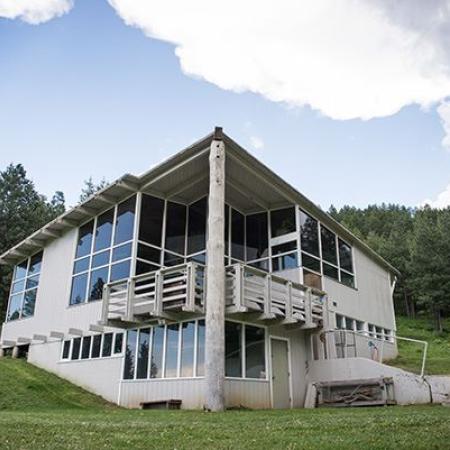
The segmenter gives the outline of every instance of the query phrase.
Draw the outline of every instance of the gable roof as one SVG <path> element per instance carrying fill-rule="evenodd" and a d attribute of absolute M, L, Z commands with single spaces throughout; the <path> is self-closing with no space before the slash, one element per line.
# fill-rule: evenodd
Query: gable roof
<path fill-rule="evenodd" d="M 291 202 L 299 205 L 349 243 L 357 247 L 372 259 L 394 275 L 400 275 L 399 271 L 385 260 L 362 241 L 314 203 L 289 184 L 223 132 L 221 128 L 216 128 L 216 130 L 183 150 L 170 157 L 158 165 L 138 176 L 126 174 L 94 194 L 86 200 L 67 211 L 4 253 L 0 257 L 0 264 L 14 264 L 43 248 L 49 241 L 59 237 L 67 230 L 78 227 L 81 223 L 96 215 L 103 209 L 109 205 L 113 205 L 129 194 L 137 191 L 154 179 L 175 168 L 184 162 L 207 150 L 214 139 L 223 139 L 227 153 L 250 170 L 270 182 L 271 186 Z"/>

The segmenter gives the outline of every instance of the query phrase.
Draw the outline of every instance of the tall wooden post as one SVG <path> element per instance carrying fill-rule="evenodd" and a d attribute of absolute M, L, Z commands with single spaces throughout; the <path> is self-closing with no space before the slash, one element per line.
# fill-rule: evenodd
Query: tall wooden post
<path fill-rule="evenodd" d="M 206 290 L 206 317 L 205 350 L 205 372 L 206 408 L 211 411 L 224 411 L 225 346 L 225 276 L 224 253 L 224 230 L 225 222 L 224 218 L 225 192 L 225 147 L 222 137 L 222 128 L 216 128 L 215 135 L 210 147 L 209 166 L 210 179 L 209 184 L 208 230 L 206 279 L 207 283 Z"/>

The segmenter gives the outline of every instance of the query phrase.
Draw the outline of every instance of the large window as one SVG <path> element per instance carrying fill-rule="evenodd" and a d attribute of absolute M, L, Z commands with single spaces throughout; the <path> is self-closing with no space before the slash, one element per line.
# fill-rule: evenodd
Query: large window
<path fill-rule="evenodd" d="M 70 304 L 72 305 L 101 299 L 104 284 L 122 279 L 128 278 L 130 275 L 136 196 L 133 196 L 80 227 L 75 259 L 74 264 Z"/>
<path fill-rule="evenodd" d="M 257 213 L 257 214 L 246 215 L 246 258 L 248 262 L 262 260 L 268 257 L 268 249 L 269 245 L 268 238 L 268 217 L 267 213 Z M 268 263 L 264 265 L 268 268 Z"/>
<path fill-rule="evenodd" d="M 42 259 L 43 253 L 41 252 L 22 262 L 15 267 L 9 300 L 9 305 L 7 315 L 7 321 L 16 320 L 22 318 L 31 317 L 34 315 L 36 299 L 42 263 Z"/>
<path fill-rule="evenodd" d="M 205 327 L 204 320 L 196 320 L 174 324 L 128 330 L 123 379 L 175 378 L 180 377 L 196 377 L 204 375 L 204 351 Z"/>
<path fill-rule="evenodd" d="M 295 208 L 293 207 L 283 209 L 271 211 L 270 215 L 271 217 L 271 238 L 277 237 L 291 233 L 296 231 Z"/>

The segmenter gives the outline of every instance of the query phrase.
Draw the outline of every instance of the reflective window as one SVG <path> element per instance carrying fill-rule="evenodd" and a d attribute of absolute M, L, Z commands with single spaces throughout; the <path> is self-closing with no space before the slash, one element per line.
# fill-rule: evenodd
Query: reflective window
<path fill-rule="evenodd" d="M 161 254 L 161 250 L 142 244 L 138 244 L 138 251 L 137 256 L 142 259 L 159 265 L 160 264 Z"/>
<path fill-rule="evenodd" d="M 77 274 L 81 272 L 83 272 L 89 270 L 90 257 L 86 257 L 75 262 L 74 265 L 73 274 Z"/>
<path fill-rule="evenodd" d="M 81 337 L 80 337 L 73 339 L 72 348 L 72 352 L 71 359 L 73 360 L 77 360 L 80 358 L 81 342 Z"/>
<path fill-rule="evenodd" d="M 338 269 L 335 267 L 325 263 L 323 263 L 323 274 L 327 276 L 335 279 L 338 280 Z"/>
<path fill-rule="evenodd" d="M 194 342 L 195 326 L 195 322 L 185 322 L 181 324 L 182 335 L 181 348 L 181 366 L 180 373 L 181 377 L 194 377 Z"/>
<path fill-rule="evenodd" d="M 19 295 L 14 295 L 10 297 L 9 304 L 9 308 L 7 316 L 7 320 L 10 321 L 15 320 L 20 318 L 21 312 L 22 302 L 23 298 L 23 294 L 17 294 Z"/>
<path fill-rule="evenodd" d="M 68 359 L 70 355 L 70 349 L 71 341 L 69 340 L 65 340 L 63 344 L 63 350 L 62 359 Z"/>
<path fill-rule="evenodd" d="M 168 378 L 177 377 L 178 348 L 179 324 L 167 325 L 166 351 L 165 358 L 165 377 Z"/>
<path fill-rule="evenodd" d="M 276 237 L 291 233 L 296 231 L 295 208 L 291 207 L 289 208 L 271 211 L 270 215 L 271 217 L 271 236 Z"/>
<path fill-rule="evenodd" d="M 119 354 L 122 352 L 123 342 L 123 333 L 118 333 L 115 335 L 114 350 L 114 354 Z"/>
<path fill-rule="evenodd" d="M 312 257 L 304 253 L 302 253 L 302 266 L 312 270 L 320 273 L 321 269 L 320 260 Z"/>
<path fill-rule="evenodd" d="M 107 333 L 103 335 L 103 340 L 102 357 L 107 357 L 111 356 L 112 351 L 113 333 Z"/>
<path fill-rule="evenodd" d="M 18 280 L 23 278 L 27 276 L 28 259 L 24 261 L 16 266 L 14 276 L 14 280 Z"/>
<path fill-rule="evenodd" d="M 351 246 L 350 246 L 340 239 L 338 239 L 339 245 L 339 257 L 340 265 L 341 269 L 344 269 L 350 272 L 353 272 L 352 254 L 352 250 Z"/>
<path fill-rule="evenodd" d="M 185 263 L 184 262 L 184 258 L 178 256 L 166 251 L 165 253 L 164 251 L 164 266 L 165 266 L 169 267 Z"/>
<path fill-rule="evenodd" d="M 71 305 L 82 303 L 86 300 L 86 294 L 87 282 L 88 274 L 82 274 L 73 278 L 70 302 Z"/>
<path fill-rule="evenodd" d="M 163 347 L 165 331 L 165 326 L 153 327 L 152 348 L 150 374 L 150 378 L 161 378 L 163 375 L 162 369 L 163 351 Z"/>
<path fill-rule="evenodd" d="M 133 237 L 136 196 L 134 196 L 118 205 L 117 211 L 117 215 L 115 227 L 114 243 L 117 244 L 125 242 L 131 240 Z"/>
<path fill-rule="evenodd" d="M 198 253 L 206 248 L 206 232 L 207 210 L 207 198 L 205 197 L 189 206 L 188 233 L 188 254 Z"/>
<path fill-rule="evenodd" d="M 41 272 L 42 260 L 43 253 L 41 252 L 30 258 L 30 263 L 28 271 L 28 276 L 35 274 L 37 274 Z"/>
<path fill-rule="evenodd" d="M 37 291 L 38 290 L 34 289 L 25 292 L 22 313 L 22 317 L 30 317 L 34 315 L 36 299 Z"/>
<path fill-rule="evenodd" d="M 98 334 L 93 336 L 92 350 L 92 354 L 91 356 L 92 358 L 96 358 L 100 357 L 101 348 L 102 336 L 101 334 Z"/>
<path fill-rule="evenodd" d="M 179 254 L 184 255 L 185 253 L 186 220 L 186 206 L 175 203 L 169 201 L 167 204 L 166 231 L 165 238 L 165 248 Z"/>
<path fill-rule="evenodd" d="M 104 284 L 108 282 L 108 267 L 97 269 L 91 273 L 91 277 L 89 291 L 89 301 L 98 300 L 102 298 Z"/>
<path fill-rule="evenodd" d="M 242 377 L 242 357 L 241 353 L 242 341 L 242 324 L 231 322 L 226 322 L 225 327 L 225 375 L 229 377 Z"/>
<path fill-rule="evenodd" d="M 91 253 L 93 233 L 94 223 L 93 219 L 91 221 L 79 228 L 79 233 L 78 242 L 76 254 L 76 258 L 81 258 L 79 257 L 85 256 Z"/>
<path fill-rule="evenodd" d="M 91 336 L 85 336 L 84 338 L 83 336 L 82 344 L 81 359 L 88 359 L 90 356 L 91 340 Z"/>
<path fill-rule="evenodd" d="M 132 249 L 132 245 L 133 244 L 129 243 L 117 247 L 113 250 L 112 259 L 113 262 L 125 259 L 131 257 Z"/>
<path fill-rule="evenodd" d="M 340 274 L 341 276 L 341 282 L 346 285 L 353 288 L 355 287 L 355 279 L 354 275 L 347 273 L 341 270 Z"/>
<path fill-rule="evenodd" d="M 137 261 L 136 264 L 136 275 L 147 273 L 158 270 L 160 267 L 155 265 L 149 264 L 141 261 Z"/>
<path fill-rule="evenodd" d="M 298 267 L 298 257 L 296 252 L 277 257 L 272 259 L 272 269 L 274 272 L 287 270 L 292 269 L 294 269 Z"/>
<path fill-rule="evenodd" d="M 97 254 L 92 257 L 92 262 L 91 267 L 94 268 L 107 265 L 109 264 L 110 256 L 110 252 L 109 250 Z"/>
<path fill-rule="evenodd" d="M 124 379 L 134 379 L 135 364 L 136 356 L 137 334 L 137 330 L 129 330 L 127 333 L 127 338 L 125 354 L 124 369 Z"/>
<path fill-rule="evenodd" d="M 98 217 L 97 222 L 95 234 L 95 238 L 94 251 L 98 251 L 107 248 L 111 246 L 112 231 L 114 218 L 114 208 L 104 213 Z"/>
<path fill-rule="evenodd" d="M 319 251 L 318 223 L 319 222 L 310 216 L 303 211 L 300 211 L 301 242 L 301 249 L 306 252 L 316 256 L 320 256 Z"/>
<path fill-rule="evenodd" d="M 146 328 L 139 331 L 139 335 L 137 368 L 137 372 L 136 377 L 139 379 L 143 379 L 147 378 L 148 370 L 149 355 L 150 337 L 150 328 Z"/>
<path fill-rule="evenodd" d="M 322 257 L 323 259 L 333 264 L 337 264 L 336 235 L 323 226 L 321 226 L 321 235 Z"/>
<path fill-rule="evenodd" d="M 246 234 L 247 240 L 246 245 L 247 257 L 247 261 L 263 258 L 268 256 L 268 226 L 267 213 L 259 213 L 246 216 Z"/>
<path fill-rule="evenodd" d="M 143 241 L 160 247 L 162 243 L 162 231 L 164 208 L 164 201 L 158 198 L 143 194 L 142 199 L 139 234 L 139 239 Z"/>
<path fill-rule="evenodd" d="M 204 376 L 204 369 L 205 347 L 205 320 L 198 320 L 197 337 L 197 359 L 196 376 Z"/>
<path fill-rule="evenodd" d="M 236 210 L 232 209 L 231 222 L 231 255 L 232 257 L 245 262 L 245 219 L 243 215 Z"/>
<path fill-rule="evenodd" d="M 266 379 L 265 354 L 265 330 L 262 328 L 245 325 L 245 344 L 246 378 L 259 378 Z"/>
<path fill-rule="evenodd" d="M 110 280 L 111 282 L 119 280 L 128 278 L 130 275 L 130 268 L 131 260 L 128 260 L 115 264 L 112 265 L 111 268 Z"/>

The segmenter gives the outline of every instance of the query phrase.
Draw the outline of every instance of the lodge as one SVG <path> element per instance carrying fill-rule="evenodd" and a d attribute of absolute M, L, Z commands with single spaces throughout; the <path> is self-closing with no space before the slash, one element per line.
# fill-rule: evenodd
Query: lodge
<path fill-rule="evenodd" d="M 312 383 L 335 379 L 339 360 L 350 360 L 363 364 L 362 359 L 382 361 L 397 355 L 393 295 L 397 270 L 335 220 L 256 159 L 218 128 L 212 133 L 139 177 L 127 174 L 39 230 L 0 256 L 0 262 L 14 267 L 6 320 L 1 331 L 1 354 L 26 355 L 28 361 L 73 382 L 121 406 L 131 407 L 179 399 L 183 408 L 220 410 L 226 407 L 287 408 L 304 406 Z"/>

